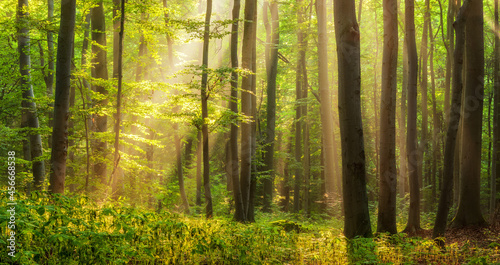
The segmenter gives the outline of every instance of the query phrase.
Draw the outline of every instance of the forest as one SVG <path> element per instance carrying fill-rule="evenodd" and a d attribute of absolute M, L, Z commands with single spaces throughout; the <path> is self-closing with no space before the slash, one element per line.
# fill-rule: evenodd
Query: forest
<path fill-rule="evenodd" d="M 0 226 L 0 264 L 500 264 L 500 37 L 498 0 L 235 0 L 4 0 L 0 2 Z"/>

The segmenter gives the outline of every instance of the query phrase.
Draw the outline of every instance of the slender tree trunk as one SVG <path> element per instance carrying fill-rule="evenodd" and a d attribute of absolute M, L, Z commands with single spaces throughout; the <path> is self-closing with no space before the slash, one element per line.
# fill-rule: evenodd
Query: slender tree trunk
<path fill-rule="evenodd" d="M 406 232 L 414 232 L 420 229 L 420 193 L 418 173 L 418 164 L 417 131 L 417 86 L 418 64 L 418 60 L 416 48 L 414 17 L 414 0 L 405 0 L 405 29 L 408 51 L 408 63 L 409 67 L 408 78 L 408 86 L 407 90 L 408 94 L 408 108 L 407 131 L 407 150 L 408 167 L 410 191 L 410 203 L 408 223 L 405 229 Z"/>
<path fill-rule="evenodd" d="M 266 1 L 264 5 L 263 16 L 266 25 L 267 36 L 266 43 L 266 48 L 268 50 L 268 63 L 266 63 L 267 75 L 267 112 L 266 142 L 264 157 L 265 171 L 269 172 L 269 177 L 264 180 L 264 202 L 263 211 L 270 212 L 271 210 L 272 195 L 274 179 L 274 149 L 275 133 L 276 111 L 276 83 L 278 64 L 279 27 L 278 6 L 276 1 L 274 1 L 270 4 Z M 269 8 L 271 13 L 271 25 L 270 28 L 267 16 L 268 11 L 267 8 Z"/>
<path fill-rule="evenodd" d="M 456 44 L 454 52 L 453 65 L 453 71 L 452 101 L 449 113 L 448 124 L 444 154 L 443 165 L 443 181 L 433 233 L 434 238 L 443 236 L 446 228 L 448 213 L 452 203 L 452 197 L 455 166 L 455 149 L 457 141 L 457 137 L 461 116 L 462 94 L 463 85 L 462 80 L 462 72 L 464 52 L 465 32 L 465 14 L 468 2 L 465 2 L 458 14 L 454 26 L 456 34 Z"/>
<path fill-rule="evenodd" d="M 251 113 L 251 161 L 251 179 L 249 195 L 248 208 L 246 215 L 247 221 L 251 222 L 255 222 L 255 213 L 254 209 L 255 205 L 255 199 L 257 179 L 257 170 L 256 153 L 257 141 L 256 143 L 257 135 L 257 122 L 258 124 L 256 93 L 256 45 L 257 15 L 257 1 L 254 1 L 253 6 L 254 4 L 253 11 L 254 9 L 253 20 L 256 23 L 252 23 L 252 42 L 253 42 L 251 54 L 252 56 L 251 71 L 253 74 L 251 77 L 251 104 L 252 108 Z M 258 131 L 259 135 L 260 135 L 260 130 Z"/>
<path fill-rule="evenodd" d="M 456 0 L 451 0 L 453 1 L 448 1 L 447 22 L 447 38 L 448 42 L 447 49 L 447 53 L 445 83 L 445 93 L 444 108 L 446 120 L 450 117 L 449 113 L 450 111 L 450 98 L 452 70 L 453 60 L 454 55 L 453 55 L 455 48 L 455 42 L 454 37 L 455 39 L 453 28 L 453 21 L 454 21 L 457 8 L 457 4 Z M 445 124 L 448 124 L 448 119 Z"/>
<path fill-rule="evenodd" d="M 234 219 L 240 222 L 244 222 L 246 219 L 242 196 L 239 173 L 238 136 L 238 125 L 236 121 L 231 122 L 230 135 L 230 142 L 231 164 L 231 174 L 235 204 L 235 208 Z M 240 0 L 234 0 L 232 15 L 233 22 L 231 32 L 231 65 L 234 69 L 238 67 L 238 20 L 240 16 Z M 233 71 L 231 75 L 231 95 L 230 108 L 234 115 L 238 115 L 238 72 Z"/>
<path fill-rule="evenodd" d="M 49 98 L 53 98 L 53 93 L 54 71 L 54 49 L 53 32 L 49 30 L 47 33 L 48 55 L 48 73 L 44 76 L 44 80 L 46 85 L 46 91 Z M 54 0 L 48 0 L 48 22 L 51 23 L 53 22 L 54 10 Z M 53 126 L 53 113 L 49 112 L 48 125 L 51 129 Z M 48 147 L 52 149 L 52 136 L 50 135 L 48 139 Z M 49 107 L 53 107 L 53 104 L 49 104 Z"/>
<path fill-rule="evenodd" d="M 203 146 L 202 137 L 201 131 L 198 131 L 197 138 L 198 142 L 197 151 L 197 158 L 196 179 L 196 205 L 201 206 L 202 204 L 202 196 L 201 192 L 202 192 L 201 188 L 202 184 L 202 150 Z"/>
<path fill-rule="evenodd" d="M 211 218 L 213 214 L 212 203 L 212 199 L 210 187 L 210 180 L 209 157 L 209 142 L 208 125 L 206 124 L 206 120 L 208 117 L 208 107 L 209 87 L 207 82 L 208 76 L 207 71 L 205 68 L 203 71 L 201 89 L 202 111 L 202 117 L 203 121 L 202 125 L 203 147 L 203 182 L 205 194 L 206 206 L 206 217 Z M 203 40 L 203 56 L 202 67 L 204 68 L 208 67 L 208 58 L 210 35 L 210 22 L 212 10 L 212 0 L 207 0 L 207 5 L 205 21 L 205 28 Z"/>
<path fill-rule="evenodd" d="M 379 124 L 379 110 L 377 102 L 378 102 L 378 94 L 377 96 L 378 88 L 378 72 L 379 64 L 378 66 L 379 43 L 379 38 L 378 27 L 375 27 L 375 47 L 376 45 L 375 58 L 373 68 L 374 68 L 373 75 L 374 80 L 373 87 L 373 96 L 372 100 L 373 104 L 374 122 L 375 126 Z M 377 129 L 374 130 L 375 138 L 375 143 L 374 147 L 375 153 L 375 165 L 376 169 L 375 174 L 375 179 L 379 181 L 379 171 L 380 173 L 379 165 L 380 167 L 379 160 L 379 148 L 380 144 L 379 133 Z M 375 24 L 378 25 L 377 18 L 377 14 L 376 9 L 374 13 L 375 17 Z"/>
<path fill-rule="evenodd" d="M 342 147 L 343 192 L 345 217 L 344 222 L 344 233 L 348 239 L 357 236 L 372 236 L 366 187 L 366 176 L 364 147 L 360 95 L 361 82 L 360 67 L 360 34 L 355 15 L 355 0 L 334 0 L 335 31 L 337 42 L 339 89 L 339 110 Z"/>
<path fill-rule="evenodd" d="M 92 58 L 92 78 L 99 79 L 104 82 L 108 77 L 106 43 L 106 33 L 104 9 L 102 0 L 101 0 L 96 7 L 92 8 L 91 17 L 92 39 L 93 43 L 92 48 L 93 57 Z M 95 153 L 96 161 L 94 164 L 94 173 L 96 178 L 100 180 L 101 183 L 105 183 L 106 179 L 106 163 L 105 161 L 107 145 L 105 141 L 99 140 L 95 140 Z M 107 115 L 96 115 L 95 119 L 95 132 L 101 133 L 107 131 Z M 105 96 L 109 93 L 104 86 L 97 84 L 93 84 L 93 90 L 99 94 Z M 103 99 L 95 103 L 100 106 L 104 106 L 108 104 L 108 99 Z"/>
<path fill-rule="evenodd" d="M 439 144 L 439 135 L 441 128 L 440 129 L 439 119 L 437 111 L 436 92 L 434 65 L 433 61 L 434 59 L 434 41 L 435 37 L 432 37 L 432 23 L 429 23 L 429 31 L 431 35 L 430 54 L 430 63 L 431 83 L 432 105 L 433 126 L 432 133 L 432 158 L 430 161 L 432 164 L 432 166 L 430 178 L 432 189 L 430 204 L 431 206 L 435 204 L 436 199 L 437 189 L 436 177 L 438 173 L 438 160 L 440 147 Z"/>
<path fill-rule="evenodd" d="M 121 0 L 121 3 L 114 2 L 116 8 L 116 4 L 121 8 L 120 15 L 119 25 L 118 40 L 118 49 L 117 56 L 113 52 L 114 57 L 116 56 L 116 65 L 113 66 L 113 76 L 118 79 L 117 90 L 117 100 L 114 129 L 115 134 L 114 151 L 114 165 L 113 169 L 108 185 L 112 183 L 112 188 L 113 194 L 116 194 L 118 190 L 118 174 L 120 158 L 119 149 L 120 151 L 120 146 L 119 142 L 120 136 L 121 111 L 121 107 L 123 70 L 122 62 L 123 52 L 124 25 L 125 15 L 125 0 Z M 116 69 L 116 77 L 115 74 L 115 67 Z"/>
<path fill-rule="evenodd" d="M 399 171 L 400 175 L 398 184 L 399 188 L 399 196 L 403 199 L 405 195 L 407 190 L 407 168 L 408 166 L 406 150 L 407 149 L 406 142 L 406 104 L 407 98 L 408 76 L 408 48 L 407 41 L 405 33 L 403 48 L 403 70 L 402 91 L 400 101 L 399 130 L 399 147 L 400 163 L 400 167 Z"/>
<path fill-rule="evenodd" d="M 397 78 L 398 40 L 397 5 L 397 0 L 384 0 L 384 45 L 382 71 L 382 85 L 380 131 L 380 176 L 378 222 L 377 231 L 382 232 L 397 233 L 396 218 L 396 199 L 397 179 L 396 156 L 396 128 L 395 124 L 396 104 Z"/>
<path fill-rule="evenodd" d="M 500 181 L 500 72 L 500 39 L 496 33 L 498 33 L 500 29 L 499 25 L 498 4 L 498 0 L 494 0 L 495 26 L 495 38 L 494 61 L 494 74 L 493 72 L 494 80 L 494 100 L 493 107 L 494 105 L 493 116 L 493 140 L 492 169 L 490 179 L 490 187 L 491 191 L 490 198 L 490 220 L 493 217 L 496 209 L 496 198 L 497 186 Z"/>
<path fill-rule="evenodd" d="M 463 129 L 462 154 L 460 193 L 459 203 L 457 213 L 453 222 L 453 226 L 460 227 L 471 225 L 483 225 L 485 221 L 481 213 L 480 200 L 481 150 L 483 100 L 484 94 L 484 60 L 483 17 L 483 3 L 479 0 L 470 0 L 466 15 L 465 28 L 466 35 L 465 44 L 466 53 L 464 97 L 463 108 L 464 112 L 463 121 Z"/>
<path fill-rule="evenodd" d="M 18 0 L 17 19 L 19 25 L 18 38 L 19 64 L 21 77 L 20 85 L 22 89 L 22 106 L 24 114 L 23 122 L 25 126 L 34 129 L 39 129 L 39 124 L 36 105 L 34 101 L 34 95 L 33 88 L 31 84 L 31 76 L 30 39 L 29 24 L 28 19 L 29 15 L 28 10 L 28 0 Z M 45 169 L 45 164 L 43 160 L 37 159 L 43 155 L 42 143 L 40 134 L 28 132 L 29 138 L 29 157 L 32 162 L 32 167 L 34 182 L 34 190 L 42 190 L 44 181 Z M 71 58 L 71 52 L 70 54 L 68 58 Z"/>
<path fill-rule="evenodd" d="M 56 74 L 56 96 L 54 106 L 54 126 L 52 136 L 54 140 L 52 147 L 51 160 L 51 168 L 49 192 L 54 193 L 64 193 L 64 188 L 66 168 L 66 159 L 68 144 L 68 129 L 69 107 L 69 100 L 71 84 L 71 61 L 73 50 L 76 9 L 76 0 L 63 0 L 61 3 L 61 19 L 58 40 Z"/>
<path fill-rule="evenodd" d="M 428 161 L 426 158 L 428 151 L 428 112 L 427 101 L 428 79 L 428 41 L 429 31 L 428 33 L 430 18 L 429 10 L 430 8 L 430 0 L 425 0 L 424 22 L 420 53 L 422 64 L 419 69 L 421 72 L 420 80 L 421 106 L 421 115 L 422 119 L 421 126 L 421 135 L 420 142 L 418 146 L 419 150 L 419 154 L 417 164 L 417 168 L 420 188 L 421 188 L 428 184 Z M 424 203 L 424 210 L 428 204 Z M 424 177 L 426 181 L 424 185 Z"/>
<path fill-rule="evenodd" d="M 320 104 L 320 109 L 322 132 L 324 168 L 323 168 L 325 183 L 325 195 L 327 207 L 331 207 L 333 203 L 335 191 L 335 174 L 334 163 L 337 161 L 334 158 L 334 136 L 333 115 L 331 99 L 331 93 L 328 81 L 328 42 L 326 9 L 326 0 L 316 0 L 316 7 L 318 31 L 318 75 L 319 93 L 321 101 Z"/>
<path fill-rule="evenodd" d="M 297 12 L 297 22 L 298 28 L 297 33 L 298 53 L 298 57 L 296 75 L 296 103 L 295 136 L 295 160 L 296 166 L 295 170 L 294 201 L 294 212 L 298 213 L 300 209 L 300 204 L 301 198 L 300 194 L 303 178 L 303 169 L 301 165 L 302 163 L 302 151 L 303 153 L 302 142 L 303 137 L 302 132 L 304 127 L 303 116 L 303 110 L 301 100 L 304 98 L 303 93 L 304 89 L 303 88 L 302 76 L 303 72 L 302 66 L 306 65 L 302 62 L 305 57 L 302 56 L 302 50 L 306 51 L 304 46 L 303 19 L 303 0 L 297 0 L 298 11 Z"/>
<path fill-rule="evenodd" d="M 248 213 L 250 197 L 251 179 L 252 138 L 252 129 L 251 122 L 243 121 L 241 124 L 241 164 L 240 181 L 243 205 L 246 218 L 248 220 Z M 245 0 L 244 21 L 244 28 L 242 48 L 242 68 L 250 70 L 252 69 L 252 55 L 253 47 L 255 44 L 255 36 L 253 35 L 254 19 L 254 14 L 256 13 L 254 0 Z M 252 117 L 252 77 L 248 75 L 242 76 L 241 108 L 242 114 L 248 117 Z"/>

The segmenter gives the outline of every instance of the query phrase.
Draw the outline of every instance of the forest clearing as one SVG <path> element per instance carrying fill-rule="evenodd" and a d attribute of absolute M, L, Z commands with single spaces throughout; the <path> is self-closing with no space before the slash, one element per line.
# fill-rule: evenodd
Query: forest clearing
<path fill-rule="evenodd" d="M 0 181 L 0 264 L 500 264 L 500 36 L 498 0 L 116 0 L 4 0 L 0 2 Z"/>

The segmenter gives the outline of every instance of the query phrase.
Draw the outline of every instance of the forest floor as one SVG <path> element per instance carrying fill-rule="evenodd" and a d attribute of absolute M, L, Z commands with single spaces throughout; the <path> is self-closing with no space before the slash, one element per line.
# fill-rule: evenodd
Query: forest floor
<path fill-rule="evenodd" d="M 15 233 L 16 254 L 13 259 L 7 253 L 9 217 L 6 206 L 0 206 L 0 249 L 0 264 L 197 264 L 500 264 L 500 226 L 447 230 L 444 248 L 439 248 L 431 238 L 431 215 L 423 215 L 422 224 L 425 229 L 414 235 L 399 233 L 394 235 L 378 234 L 371 238 L 357 238 L 348 241 L 342 234 L 343 219 L 323 215 L 307 216 L 277 212 L 270 214 L 257 212 L 257 223 L 241 224 L 233 221 L 225 207 L 218 210 L 214 219 L 207 219 L 195 212 L 203 212 L 201 208 L 192 207 L 190 215 L 164 211 L 159 212 L 118 203 L 97 205 L 82 197 L 49 197 L 46 193 L 18 200 L 16 208 L 16 224 Z M 405 223 L 403 211 L 398 218 L 399 228 Z M 3 201 L 6 194 L 0 194 Z"/>

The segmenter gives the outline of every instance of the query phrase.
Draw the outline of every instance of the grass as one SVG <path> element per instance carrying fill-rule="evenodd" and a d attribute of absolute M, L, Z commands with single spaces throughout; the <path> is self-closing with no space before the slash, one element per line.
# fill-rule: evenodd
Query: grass
<path fill-rule="evenodd" d="M 188 216 L 167 212 L 158 213 L 142 209 L 113 204 L 98 206 L 80 197 L 71 198 L 62 196 L 51 198 L 44 194 L 36 194 L 32 198 L 19 200 L 16 209 L 16 257 L 12 259 L 7 255 L 7 227 L 8 217 L 5 205 L 0 208 L 0 228 L 3 236 L 0 240 L 0 264 L 275 264 L 496 264 L 500 264 L 500 237 L 497 231 L 483 230 L 484 238 L 481 242 L 461 240 L 457 242 L 449 242 L 444 249 L 439 249 L 430 238 L 409 236 L 401 233 L 394 235 L 381 234 L 371 238 L 358 238 L 348 241 L 342 234 L 342 220 L 320 216 L 305 218 L 297 215 L 280 213 L 272 214 L 257 213 L 257 223 L 243 224 L 234 222 L 228 217 L 217 217 L 211 220 L 198 216 Z"/>

